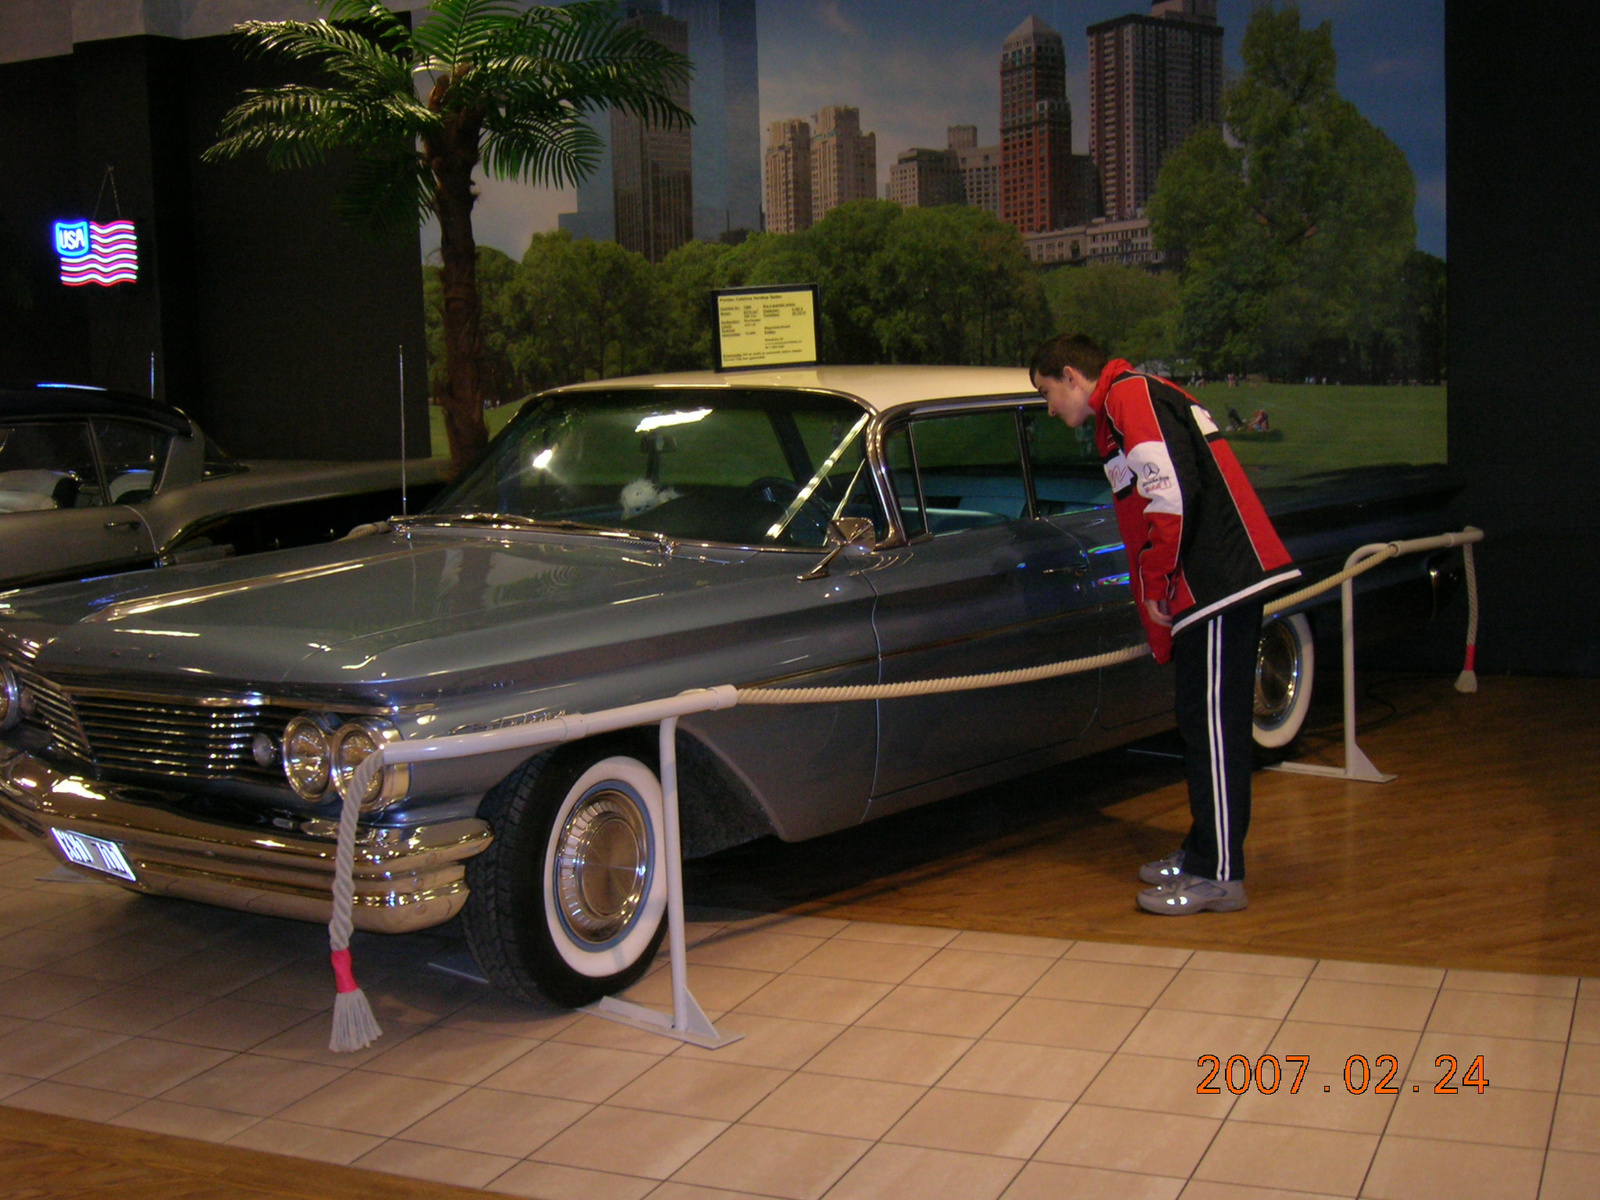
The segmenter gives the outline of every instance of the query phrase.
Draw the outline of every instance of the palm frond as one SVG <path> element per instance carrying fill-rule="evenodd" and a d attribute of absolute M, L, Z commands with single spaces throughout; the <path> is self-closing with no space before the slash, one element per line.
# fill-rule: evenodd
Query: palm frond
<path fill-rule="evenodd" d="M 437 129 L 439 119 L 412 95 L 355 96 L 333 89 L 287 84 L 279 88 L 252 90 L 224 117 L 219 141 L 201 155 L 204 161 L 217 162 L 257 150 L 266 151 L 268 165 L 274 169 L 302 167 L 323 161 L 328 151 L 343 147 L 359 149 L 413 142 Z"/>
<path fill-rule="evenodd" d="M 410 88 L 412 50 L 403 42 L 388 46 L 375 40 L 372 35 L 356 28 L 336 26 L 327 22 L 247 22 L 235 28 L 249 51 L 259 57 L 275 57 L 286 61 L 312 64 L 333 77 L 360 86 L 380 81 L 383 86 Z"/>
<path fill-rule="evenodd" d="M 609 108 L 620 109 L 666 127 L 681 128 L 693 124 L 692 114 L 674 101 L 669 93 L 686 81 L 679 65 L 687 60 L 653 41 L 644 53 L 630 53 L 591 58 L 580 63 L 548 62 L 541 73 L 523 72 L 508 80 L 496 91 L 508 108 L 533 101 L 532 93 L 545 92 L 580 111 L 591 112 Z"/>
<path fill-rule="evenodd" d="M 402 150 L 386 155 L 361 155 L 356 158 L 335 203 L 336 212 L 343 218 L 383 236 L 414 229 L 433 206 L 433 176 L 417 153 Z"/>
<path fill-rule="evenodd" d="M 600 160 L 605 142 L 591 125 L 571 110 L 561 110 L 555 114 L 541 115 L 524 114 L 515 118 L 496 117 L 491 124 L 487 120 L 482 162 L 486 173 L 497 178 L 514 178 L 527 183 L 558 187 L 574 186 L 593 172 Z"/>
<path fill-rule="evenodd" d="M 453 84 L 453 102 L 509 112 L 545 111 L 565 106 L 584 113 L 615 107 L 664 126 L 680 128 L 693 122 L 688 111 L 673 101 L 670 94 L 687 86 L 692 73 L 691 60 L 656 41 L 641 29 L 619 25 L 613 6 L 604 0 L 582 0 L 566 7 L 531 9 L 515 26 L 495 37 L 472 71 L 461 75 Z"/>
<path fill-rule="evenodd" d="M 278 169 L 307 166 L 323 161 L 329 151 L 343 144 L 336 106 L 338 98 L 323 89 L 294 85 L 266 90 L 251 90 L 223 119 L 220 139 L 202 154 L 203 161 L 218 162 L 258 150 L 266 151 L 269 166 Z"/>
<path fill-rule="evenodd" d="M 409 40 L 411 31 L 393 10 L 377 0 L 318 0 L 319 4 L 325 4 L 328 13 L 327 20 L 346 25 L 370 25 L 376 33 L 384 33 L 402 40 Z"/>
<path fill-rule="evenodd" d="M 450 74 L 460 66 L 475 61 L 501 31 L 519 24 L 523 15 L 520 7 L 509 0 L 436 0 L 430 6 L 428 19 L 411 34 L 411 41 L 419 54 L 419 63 L 440 74 Z"/>

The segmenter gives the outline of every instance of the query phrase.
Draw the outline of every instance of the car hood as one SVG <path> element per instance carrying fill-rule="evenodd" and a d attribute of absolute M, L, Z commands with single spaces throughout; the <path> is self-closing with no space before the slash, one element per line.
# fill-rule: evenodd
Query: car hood
<path fill-rule="evenodd" d="M 212 563 L 195 564 L 0 595 L 0 644 L 44 671 L 81 678 L 137 671 L 146 685 L 152 676 L 181 678 L 187 691 L 210 678 L 260 686 L 288 681 L 313 691 L 357 685 L 386 692 L 402 682 L 492 671 L 511 662 L 554 656 L 620 640 L 639 643 L 707 623 L 706 593 L 764 579 L 794 579 L 797 555 L 737 550 L 674 553 L 648 541 L 514 531 L 422 529 Z"/>

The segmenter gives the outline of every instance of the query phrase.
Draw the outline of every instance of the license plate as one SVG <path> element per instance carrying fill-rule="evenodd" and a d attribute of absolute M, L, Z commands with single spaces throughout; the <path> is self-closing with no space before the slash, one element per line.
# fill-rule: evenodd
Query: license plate
<path fill-rule="evenodd" d="M 111 841 L 60 829 L 52 828 L 51 833 L 62 854 L 73 864 L 115 876 L 131 882 L 136 881 L 136 877 L 118 845 Z"/>

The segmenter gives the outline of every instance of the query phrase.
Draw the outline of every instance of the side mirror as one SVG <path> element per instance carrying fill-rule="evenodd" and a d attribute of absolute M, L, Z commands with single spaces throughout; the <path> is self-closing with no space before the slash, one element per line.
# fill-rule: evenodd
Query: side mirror
<path fill-rule="evenodd" d="M 830 548 L 821 560 L 810 570 L 796 577 L 801 581 L 813 580 L 827 577 L 831 565 L 844 550 L 871 551 L 876 549 L 877 543 L 873 523 L 869 518 L 855 517 L 842 517 L 830 521 L 826 531 L 826 539 Z"/>
<path fill-rule="evenodd" d="M 876 550 L 877 544 L 873 522 L 867 517 L 841 517 L 830 521 L 825 535 L 830 546 L 865 551 Z"/>

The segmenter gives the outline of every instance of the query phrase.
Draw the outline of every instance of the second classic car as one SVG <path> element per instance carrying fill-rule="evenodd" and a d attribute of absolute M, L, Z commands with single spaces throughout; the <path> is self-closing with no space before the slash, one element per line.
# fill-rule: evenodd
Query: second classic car
<path fill-rule="evenodd" d="M 340 463 L 238 460 L 223 452 L 184 412 L 156 400 L 79 385 L 37 383 L 0 389 L 0 588 L 24 586 L 329 540 L 401 509 L 399 462 Z M 439 490 L 439 464 L 418 462 L 410 467 L 411 498 L 416 507 Z"/>
<path fill-rule="evenodd" d="M 643 701 L 706 685 L 872 684 L 1024 667 L 1121 647 L 1140 639 L 1104 476 L 1087 439 L 1047 416 L 1024 371 L 980 368 L 824 368 L 613 380 L 554 391 L 530 403 L 480 460 L 421 516 L 386 523 L 353 540 L 0 596 L 0 819 L 76 866 L 136 889 L 305 919 L 326 920 L 338 794 L 360 761 L 382 742 L 485 730 Z M 661 803 L 653 729 L 527 750 L 386 769 L 362 798 L 354 919 L 358 928 L 398 932 L 461 917 L 479 966 L 502 989 L 580 1003 L 624 987 L 645 968 L 662 934 Z M 1131 740 L 1171 724 L 1170 672 L 1146 658 L 1101 671 L 987 691 L 884 701 L 739 708 L 685 718 L 680 729 L 685 850 L 695 856 L 765 835 L 805 839 Z M 1440 532 L 1447 485 L 1428 472 L 1394 471 L 1350 489 L 1326 479 L 1266 493 L 1291 548 L 1314 577 L 1364 541 Z M 1259 719 L 1270 739 L 1298 720 L 1309 694 L 1306 613 L 1267 626 Z M 1424 619 L 1451 564 L 1446 556 L 1394 561 L 1362 579 L 1364 597 L 1389 596 Z"/>

